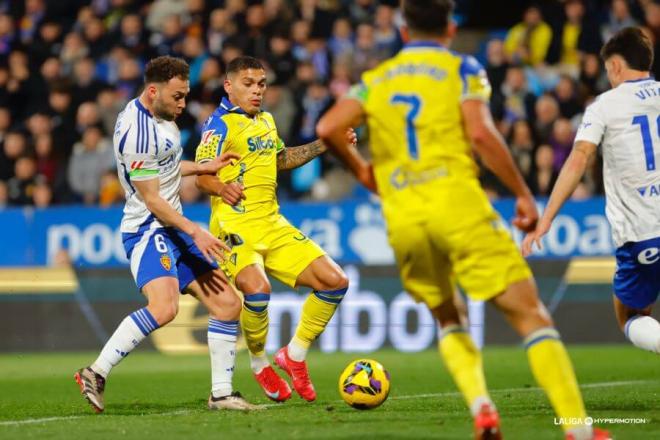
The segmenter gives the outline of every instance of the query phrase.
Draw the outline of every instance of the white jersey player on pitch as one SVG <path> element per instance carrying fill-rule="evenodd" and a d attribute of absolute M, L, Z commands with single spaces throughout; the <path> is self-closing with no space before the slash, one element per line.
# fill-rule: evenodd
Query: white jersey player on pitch
<path fill-rule="evenodd" d="M 528 234 L 523 241 L 523 254 L 530 255 L 533 242 L 540 246 L 540 238 L 550 230 L 551 223 L 563 204 L 573 192 L 584 174 L 590 159 L 595 155 L 599 144 L 602 148 L 604 181 L 606 197 L 606 214 L 611 227 L 616 250 L 616 273 L 613 281 L 615 310 L 618 323 L 628 339 L 637 347 L 660 354 L 660 323 L 650 315 L 660 291 L 660 83 L 650 76 L 653 54 L 652 45 L 639 28 L 622 29 L 606 43 L 601 52 L 612 89 L 602 94 L 587 108 L 577 134 L 572 152 L 563 167 L 536 230 Z"/>
<path fill-rule="evenodd" d="M 195 223 L 183 216 L 179 193 L 182 175 L 214 174 L 239 156 L 235 154 L 224 154 L 212 161 L 201 164 L 183 160 L 179 129 L 174 121 L 185 108 L 185 99 L 189 91 L 189 68 L 185 61 L 163 55 L 150 61 L 145 70 L 145 89 L 139 97 L 129 102 L 119 115 L 114 134 L 114 145 L 119 178 L 126 194 L 126 203 L 121 228 L 123 242 L 137 286 L 147 298 L 148 305 L 130 314 L 121 322 L 93 364 L 77 371 L 75 377 L 83 395 L 96 412 L 102 412 L 105 407 L 103 397 L 106 380 L 111 370 L 152 332 L 172 321 L 177 313 L 180 293 L 191 294 L 209 310 L 208 336 L 212 384 L 208 405 L 209 409 L 257 409 L 232 389 L 238 322 L 242 303 L 215 260 L 224 258 L 225 244 Z"/>

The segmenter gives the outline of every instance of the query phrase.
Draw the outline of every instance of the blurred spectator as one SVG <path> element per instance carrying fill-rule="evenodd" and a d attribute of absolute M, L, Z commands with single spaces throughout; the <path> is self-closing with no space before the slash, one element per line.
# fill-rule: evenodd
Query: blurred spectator
<path fill-rule="evenodd" d="M 116 204 L 120 204 L 124 202 L 124 191 L 117 177 L 116 171 L 112 170 L 108 170 L 102 175 L 100 180 L 99 203 L 102 206 L 108 206 Z"/>
<path fill-rule="evenodd" d="M 10 15 L 4 14 L 0 14 L 0 56 L 7 56 L 10 52 L 15 43 L 16 35 L 14 24 Z"/>
<path fill-rule="evenodd" d="M 0 107 L 0 145 L 2 145 L 8 132 L 10 128 L 12 123 L 12 119 L 10 109 L 6 107 Z"/>
<path fill-rule="evenodd" d="M 46 5 L 44 0 L 25 0 L 25 13 L 19 23 L 20 39 L 23 44 L 30 44 L 34 39 L 37 33 L 39 25 L 46 13 Z"/>
<path fill-rule="evenodd" d="M 229 20 L 229 16 L 226 10 L 218 8 L 218 9 L 213 10 L 210 16 L 209 28 L 206 35 L 207 41 L 207 46 L 210 53 L 215 56 L 220 55 L 224 43 L 230 35 L 235 34 L 236 30 L 235 24 L 234 24 Z"/>
<path fill-rule="evenodd" d="M 530 123 L 526 120 L 522 119 L 515 122 L 512 127 L 509 143 L 512 155 L 527 184 L 532 187 L 535 172 L 534 153 L 536 143 L 534 139 L 534 133 Z"/>
<path fill-rule="evenodd" d="M 0 210 L 6 208 L 9 202 L 8 189 L 6 182 L 2 180 L 0 180 Z"/>
<path fill-rule="evenodd" d="M 375 45 L 374 36 L 374 30 L 372 25 L 364 23 L 357 26 L 356 33 L 356 39 L 355 50 L 353 60 L 353 77 L 358 78 L 361 73 L 376 66 L 381 59 Z"/>
<path fill-rule="evenodd" d="M 350 2 L 349 11 L 350 17 L 353 23 L 373 22 L 377 4 L 374 0 L 357 0 Z"/>
<path fill-rule="evenodd" d="M 275 35 L 270 41 L 270 50 L 268 55 L 266 58 L 270 67 L 273 71 L 275 75 L 274 82 L 278 84 L 286 84 L 293 76 L 295 71 L 296 61 L 291 51 L 291 42 L 285 35 Z"/>
<path fill-rule="evenodd" d="M 84 38 L 89 49 L 89 55 L 96 60 L 105 53 L 106 53 L 109 48 L 110 42 L 109 37 L 107 34 L 105 26 L 102 20 L 92 15 L 84 24 L 82 32 Z"/>
<path fill-rule="evenodd" d="M 387 5 L 379 5 L 376 10 L 375 21 L 375 30 L 374 34 L 375 46 L 380 59 L 388 58 L 394 55 L 402 46 L 402 41 L 397 28 L 394 24 L 394 12 L 393 8 Z"/>
<path fill-rule="evenodd" d="M 354 50 L 352 30 L 351 25 L 349 20 L 345 18 L 339 18 L 334 23 L 332 35 L 328 41 L 328 46 L 334 59 L 341 62 L 345 62 L 349 60 L 352 55 Z"/>
<path fill-rule="evenodd" d="M 176 14 L 171 14 L 166 17 L 163 22 L 162 28 L 154 33 L 150 39 L 150 44 L 153 49 L 154 56 L 167 55 L 177 56 L 180 55 L 183 38 L 183 29 L 180 16 Z"/>
<path fill-rule="evenodd" d="M 205 49 L 203 41 L 200 37 L 194 36 L 188 36 L 184 38 L 182 46 L 182 54 L 190 66 L 190 70 L 189 79 L 191 87 L 199 84 L 202 67 L 208 56 Z"/>
<path fill-rule="evenodd" d="M 544 62 L 552 39 L 552 30 L 548 24 L 544 22 L 541 14 L 541 10 L 536 6 L 531 6 L 524 12 L 523 21 L 510 29 L 506 37 L 505 44 L 505 50 L 511 62 L 516 63 L 521 62 L 532 66 L 536 66 Z"/>
<path fill-rule="evenodd" d="M 644 8 L 646 23 L 648 27 L 647 31 L 654 46 L 654 52 L 656 55 L 654 58 L 652 71 L 655 78 L 660 78 L 660 56 L 656 56 L 660 53 L 660 4 L 653 2 L 646 2 Z"/>
<path fill-rule="evenodd" d="M 268 37 L 265 33 L 266 21 L 266 17 L 263 5 L 259 4 L 251 5 L 247 10 L 246 18 L 247 30 L 247 40 L 246 51 L 256 57 L 261 59 L 265 59 L 268 53 L 269 47 L 269 41 Z"/>
<path fill-rule="evenodd" d="M 71 189 L 85 204 L 91 204 L 96 202 L 99 193 L 100 185 L 100 177 L 108 170 L 114 168 L 114 154 L 111 142 L 106 138 L 104 138 L 101 129 L 95 126 L 89 126 L 83 133 L 82 140 L 75 144 L 68 168 L 68 182 Z"/>
<path fill-rule="evenodd" d="M 14 167 L 14 175 L 7 183 L 8 189 L 9 201 L 11 205 L 22 206 L 32 204 L 32 198 L 34 187 L 37 183 L 36 166 L 35 160 L 30 155 L 23 155 L 16 160 Z"/>
<path fill-rule="evenodd" d="M 58 55 L 62 48 L 62 25 L 55 21 L 46 21 L 40 27 L 38 36 L 33 43 L 30 44 L 29 49 L 30 57 L 33 67 L 38 68 L 47 58 Z"/>
<path fill-rule="evenodd" d="M 504 50 L 504 44 L 502 40 L 497 39 L 493 39 L 488 42 L 486 51 L 487 57 L 486 69 L 487 75 L 493 91 L 493 95 L 500 94 L 502 85 L 503 85 L 509 65 L 506 58 Z"/>
<path fill-rule="evenodd" d="M 338 99 L 344 96 L 348 91 L 352 83 L 349 66 L 347 64 L 335 64 L 333 68 L 332 79 L 330 83 L 329 88 L 333 98 Z"/>
<path fill-rule="evenodd" d="M 597 23 L 586 15 L 586 11 L 583 0 L 566 0 L 564 4 L 565 20 L 553 29 L 553 40 L 546 60 L 552 64 L 559 62 L 560 69 L 575 77 L 579 76 L 580 56 L 584 53 L 596 53 L 600 50 L 601 42 Z"/>
<path fill-rule="evenodd" d="M 549 142 L 550 137 L 553 127 L 554 122 L 558 119 L 560 115 L 558 102 L 550 95 L 544 95 L 539 97 L 535 104 L 535 129 L 537 138 L 541 143 L 545 143 Z"/>
<path fill-rule="evenodd" d="M 143 27 L 142 20 L 138 14 L 127 14 L 122 18 L 118 37 L 114 39 L 122 46 L 129 49 L 133 55 L 140 57 L 149 57 L 150 53 L 150 49 L 148 44 L 149 38 L 149 34 Z"/>
<path fill-rule="evenodd" d="M 64 39 L 62 50 L 60 53 L 60 58 L 64 72 L 70 75 L 73 71 L 73 67 L 76 62 L 90 55 L 89 49 L 86 43 L 80 35 L 80 34 L 73 32 L 69 32 Z"/>
<path fill-rule="evenodd" d="M 102 125 L 105 133 L 113 133 L 118 113 L 123 109 L 125 103 L 119 96 L 114 89 L 110 87 L 106 87 L 99 92 L 96 100 L 101 118 Z"/>
<path fill-rule="evenodd" d="M 554 170 L 559 173 L 572 148 L 575 134 L 570 121 L 565 118 L 560 118 L 555 121 L 553 125 L 552 134 L 550 138 L 550 145 L 552 146 L 554 155 Z"/>
<path fill-rule="evenodd" d="M 37 174 L 43 176 L 48 184 L 53 184 L 60 170 L 60 166 L 53 149 L 53 139 L 49 132 L 37 135 L 34 142 L 34 147 L 36 159 L 36 166 Z"/>
<path fill-rule="evenodd" d="M 534 95 L 528 91 L 524 69 L 515 65 L 507 69 L 505 82 L 502 85 L 498 94 L 494 94 L 491 104 L 495 118 L 502 119 L 505 123 L 510 124 L 519 119 L 532 118 L 535 99 Z"/>
<path fill-rule="evenodd" d="M 605 41 L 609 40 L 615 33 L 627 27 L 636 26 L 637 22 L 633 17 L 630 11 L 628 0 L 612 0 L 610 8 L 607 15 L 607 21 L 601 26 L 601 32 L 602 40 Z"/>
<path fill-rule="evenodd" d="M 271 85 L 268 89 L 265 95 L 263 105 L 265 110 L 272 114 L 277 126 L 278 134 L 280 138 L 284 140 L 285 144 L 290 144 L 292 139 L 292 123 L 296 115 L 296 107 L 291 93 L 287 88 L 277 85 Z"/>
<path fill-rule="evenodd" d="M 559 104 L 560 114 L 564 117 L 570 119 L 583 111 L 583 107 L 579 101 L 575 83 L 571 77 L 567 75 L 562 75 L 554 91 L 554 96 Z"/>
<path fill-rule="evenodd" d="M 34 186 L 32 192 L 32 203 L 35 207 L 40 208 L 45 208 L 50 206 L 52 202 L 53 198 L 53 192 L 50 186 L 45 183 L 41 182 L 37 182 Z"/>
<path fill-rule="evenodd" d="M 325 39 L 330 37 L 333 25 L 334 15 L 329 10 L 320 9 L 318 0 L 299 0 L 298 17 L 311 24 L 310 33 L 311 37 Z"/>
<path fill-rule="evenodd" d="M 549 196 L 550 193 L 557 179 L 558 174 L 554 169 L 554 165 L 555 161 L 554 152 L 552 147 L 544 144 L 538 147 L 535 155 L 536 175 L 531 189 L 534 194 L 541 196 Z"/>
<path fill-rule="evenodd" d="M 586 54 L 583 58 L 581 71 L 579 79 L 580 85 L 582 87 L 584 95 L 589 96 L 595 96 L 603 92 L 609 88 L 609 83 L 597 54 Z"/>
<path fill-rule="evenodd" d="M 7 180 L 14 176 L 15 168 L 15 164 L 19 157 L 24 156 L 27 152 L 27 140 L 24 134 L 19 131 L 9 131 L 6 135 L 4 141 L 0 159 L 0 180 Z"/>
<path fill-rule="evenodd" d="M 94 101 L 102 88 L 106 86 L 104 82 L 96 78 L 96 64 L 92 58 L 83 58 L 74 65 L 74 77 L 75 81 L 74 86 L 74 94 L 77 105 L 87 101 Z"/>

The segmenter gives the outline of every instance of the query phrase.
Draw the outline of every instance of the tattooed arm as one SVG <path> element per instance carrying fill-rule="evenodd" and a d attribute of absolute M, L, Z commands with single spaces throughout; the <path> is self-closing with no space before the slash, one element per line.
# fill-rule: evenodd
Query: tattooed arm
<path fill-rule="evenodd" d="M 321 154 L 327 151 L 327 147 L 322 141 L 318 139 L 310 143 L 295 147 L 284 148 L 277 156 L 277 170 L 290 170 L 302 166 Z"/>
<path fill-rule="evenodd" d="M 328 148 L 322 139 L 318 139 L 310 143 L 295 147 L 285 148 L 279 152 L 277 159 L 277 170 L 288 170 L 300 167 L 326 151 Z M 355 132 L 352 128 L 348 128 L 345 133 L 345 138 L 347 143 L 353 146 L 357 143 L 357 136 Z"/>

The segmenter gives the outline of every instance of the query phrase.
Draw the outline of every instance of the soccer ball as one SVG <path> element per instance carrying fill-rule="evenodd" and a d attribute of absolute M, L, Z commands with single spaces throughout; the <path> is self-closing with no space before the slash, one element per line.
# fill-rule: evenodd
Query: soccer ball
<path fill-rule="evenodd" d="M 362 359 L 351 362 L 339 377 L 339 392 L 344 401 L 353 408 L 364 410 L 378 407 L 387 399 L 390 388 L 390 375 L 379 362 L 368 359 Z"/>

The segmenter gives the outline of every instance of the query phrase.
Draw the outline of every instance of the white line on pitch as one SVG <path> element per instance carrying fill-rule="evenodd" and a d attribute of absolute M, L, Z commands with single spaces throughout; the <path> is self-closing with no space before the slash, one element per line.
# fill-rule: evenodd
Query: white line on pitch
<path fill-rule="evenodd" d="M 92 415 L 75 415 L 71 416 L 62 416 L 16 420 L 0 421 L 0 426 L 18 426 L 23 425 L 45 423 L 57 421 L 65 421 L 78 419 L 82 418 L 93 417 Z M 580 388 L 597 388 L 636 385 L 654 381 L 642 380 L 634 381 L 623 381 L 601 382 L 582 384 Z M 394 396 L 389 397 L 390 400 L 403 400 L 423 398 L 444 397 L 460 396 L 460 392 L 452 391 L 454 392 L 433 393 L 412 395 Z M 149 413 L 141 414 L 144 416 L 168 416 L 189 414 L 198 410 L 177 410 L 158 413 Z M 537 387 L 527 387 L 525 388 L 516 388 L 494 389 L 490 390 L 491 393 L 542 391 Z M 267 408 L 274 407 L 286 408 L 286 405 L 276 403 L 272 404 L 259 405 Z M 336 402 L 342 402 L 340 399 Z"/>

